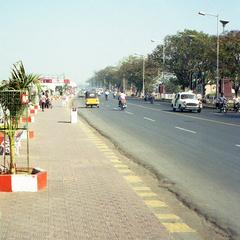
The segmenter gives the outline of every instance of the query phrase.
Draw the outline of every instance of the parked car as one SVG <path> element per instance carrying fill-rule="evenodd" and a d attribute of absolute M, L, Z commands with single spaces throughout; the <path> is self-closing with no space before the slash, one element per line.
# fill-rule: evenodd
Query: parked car
<path fill-rule="evenodd" d="M 176 94 L 172 101 L 172 105 L 173 111 L 177 111 L 175 110 L 177 109 L 182 112 L 185 110 L 190 111 L 196 111 L 200 113 L 202 108 L 202 103 L 197 97 L 197 95 L 191 92 L 180 92 Z"/>

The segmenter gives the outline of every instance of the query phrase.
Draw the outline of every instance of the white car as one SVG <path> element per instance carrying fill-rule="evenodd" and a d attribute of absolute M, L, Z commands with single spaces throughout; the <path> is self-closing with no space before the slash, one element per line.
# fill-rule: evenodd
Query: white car
<path fill-rule="evenodd" d="M 177 109 L 182 112 L 182 111 L 186 110 L 191 111 L 196 111 L 200 113 L 202 108 L 202 102 L 197 98 L 196 94 L 195 94 L 191 92 L 180 92 L 176 94 L 172 101 L 172 105 L 173 111 L 177 111 L 175 110 Z"/>

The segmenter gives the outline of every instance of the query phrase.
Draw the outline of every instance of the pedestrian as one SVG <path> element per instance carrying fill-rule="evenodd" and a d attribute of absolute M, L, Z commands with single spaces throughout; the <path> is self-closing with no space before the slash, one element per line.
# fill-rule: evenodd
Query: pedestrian
<path fill-rule="evenodd" d="M 105 100 L 108 100 L 109 91 L 107 89 L 105 92 Z"/>
<path fill-rule="evenodd" d="M 46 102 L 46 97 L 44 93 L 45 92 L 43 92 L 40 100 L 41 104 L 42 111 L 44 111 L 45 106 Z"/>

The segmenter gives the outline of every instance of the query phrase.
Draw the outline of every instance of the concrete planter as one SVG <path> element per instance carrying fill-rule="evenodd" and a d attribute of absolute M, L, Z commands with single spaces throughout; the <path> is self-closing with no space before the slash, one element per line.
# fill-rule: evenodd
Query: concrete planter
<path fill-rule="evenodd" d="M 28 111 L 29 115 L 36 115 L 38 111 L 37 109 L 29 109 Z"/>
<path fill-rule="evenodd" d="M 36 110 L 40 110 L 40 106 L 37 104 L 38 105 L 34 105 L 34 109 Z"/>
<path fill-rule="evenodd" d="M 43 170 L 37 168 L 33 168 L 32 170 L 32 174 L 21 173 L 19 174 L 0 174 L 0 192 L 36 192 L 44 188 L 46 188 L 47 184 L 47 172 Z"/>
<path fill-rule="evenodd" d="M 21 118 L 21 122 L 24 123 L 28 122 L 29 123 L 33 123 L 35 121 L 34 116 L 31 116 L 27 117 L 23 117 Z"/>

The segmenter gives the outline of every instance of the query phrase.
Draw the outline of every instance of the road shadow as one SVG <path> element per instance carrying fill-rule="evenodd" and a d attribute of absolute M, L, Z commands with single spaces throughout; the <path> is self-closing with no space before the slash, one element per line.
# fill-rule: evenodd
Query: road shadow
<path fill-rule="evenodd" d="M 229 119 L 240 119 L 240 113 L 233 113 L 235 112 L 229 113 L 230 112 L 224 113 L 216 112 L 215 115 L 222 118 Z"/>

